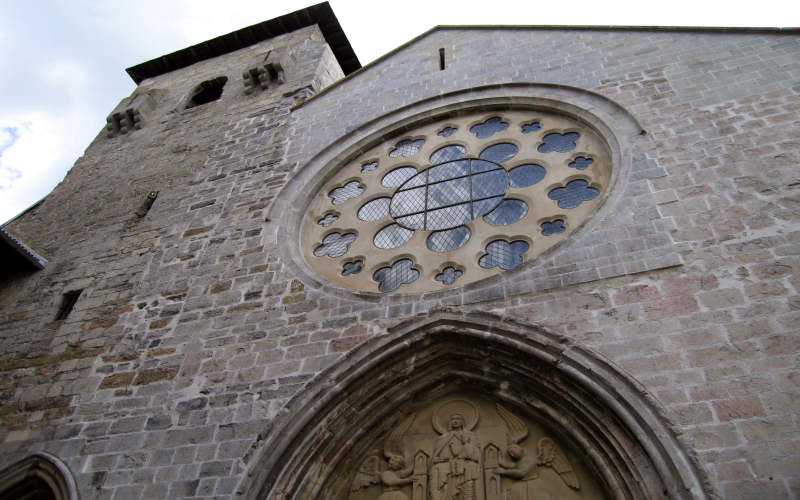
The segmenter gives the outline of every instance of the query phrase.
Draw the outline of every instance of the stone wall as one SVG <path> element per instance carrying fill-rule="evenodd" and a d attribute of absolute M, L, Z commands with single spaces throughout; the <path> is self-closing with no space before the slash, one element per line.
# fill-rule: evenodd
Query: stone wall
<path fill-rule="evenodd" d="M 1 468 L 39 450 L 66 461 L 85 498 L 228 497 L 255 489 L 246 476 L 270 454 L 263 444 L 283 407 L 361 345 L 391 335 L 394 326 L 444 308 L 458 315 L 480 312 L 531 326 L 597 353 L 636 380 L 707 475 L 711 489 L 725 498 L 783 498 L 799 495 L 797 335 L 800 237 L 798 112 L 800 38 L 793 34 L 666 31 L 503 29 L 437 29 L 300 104 L 296 101 L 342 77 L 318 30 L 309 28 L 142 82 L 135 94 L 149 93 L 158 103 L 139 131 L 97 139 L 43 204 L 14 221 L 7 229 L 49 258 L 49 268 L 0 285 L 0 324 L 3 346 L 0 368 Z M 376 141 L 396 120 L 426 120 L 426 112 L 478 97 L 498 99 L 504 95 L 524 100 L 545 96 L 607 118 L 619 140 L 616 183 L 603 208 L 584 229 L 530 267 L 448 293 L 388 297 L 352 294 L 323 285 L 295 258 L 298 242 L 287 237 L 316 185 L 358 149 Z M 285 84 L 246 96 L 241 82 L 242 68 L 270 48 L 288 47 Z M 183 110 L 190 91 L 200 82 L 223 75 L 229 78 L 219 101 Z M 53 321 L 63 292 L 85 289 L 67 320 Z M 143 219 L 134 214 L 150 190 L 160 193 Z M 445 70 L 439 68 L 439 48 L 445 48 Z"/>

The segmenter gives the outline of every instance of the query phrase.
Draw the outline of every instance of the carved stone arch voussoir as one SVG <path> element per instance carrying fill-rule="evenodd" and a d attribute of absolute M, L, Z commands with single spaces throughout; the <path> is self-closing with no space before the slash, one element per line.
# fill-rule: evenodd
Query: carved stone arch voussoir
<path fill-rule="evenodd" d="M 288 403 L 259 444 L 240 489 L 246 499 L 348 498 L 341 477 L 347 471 L 356 471 L 370 453 L 375 453 L 374 443 L 383 440 L 413 413 L 411 409 L 451 393 L 469 391 L 529 418 L 541 421 L 582 454 L 608 496 L 621 499 L 687 498 L 713 498 L 713 493 L 697 461 L 678 439 L 655 402 L 642 386 L 602 357 L 542 328 L 508 321 L 492 315 L 437 311 L 391 328 L 385 336 L 369 341 L 326 370 Z"/>
<path fill-rule="evenodd" d="M 68 500 L 79 500 L 75 481 L 68 467 L 55 456 L 45 453 L 36 453 L 13 464 L 0 471 L 0 500 L 37 499 Z"/>

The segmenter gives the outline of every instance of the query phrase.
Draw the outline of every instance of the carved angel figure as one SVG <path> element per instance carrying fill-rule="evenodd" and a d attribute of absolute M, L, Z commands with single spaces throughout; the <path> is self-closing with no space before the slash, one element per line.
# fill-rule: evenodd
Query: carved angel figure
<path fill-rule="evenodd" d="M 498 473 L 503 476 L 528 482 L 538 477 L 538 466 L 550 467 L 557 473 L 566 485 L 575 490 L 580 490 L 580 483 L 569 461 L 559 447 L 552 439 L 546 437 L 539 439 L 537 456 L 529 456 L 520 444 L 528 435 L 527 425 L 520 419 L 501 405 L 495 404 L 498 414 L 506 424 L 508 441 L 508 446 L 504 456 L 499 457 L 499 466 Z"/>
<path fill-rule="evenodd" d="M 396 428 L 391 433 L 384 446 L 383 454 L 386 460 L 386 465 L 378 454 L 367 457 L 361 465 L 353 480 L 351 487 L 351 492 L 355 492 L 363 488 L 367 488 L 373 485 L 382 484 L 387 488 L 378 498 L 378 500 L 409 500 L 408 496 L 400 489 L 414 481 L 412 476 L 414 464 L 407 461 L 402 446 L 403 437 L 413 423 L 416 414 L 411 414 Z"/>

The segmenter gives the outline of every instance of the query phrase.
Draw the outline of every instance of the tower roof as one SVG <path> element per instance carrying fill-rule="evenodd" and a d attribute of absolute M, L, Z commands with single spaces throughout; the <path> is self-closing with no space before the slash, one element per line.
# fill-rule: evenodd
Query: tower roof
<path fill-rule="evenodd" d="M 324 2 L 282 16 L 247 27 L 125 69 L 135 83 L 139 84 L 142 80 L 188 66 L 198 62 L 222 55 L 311 25 L 317 24 L 346 76 L 362 67 L 328 2 Z"/>

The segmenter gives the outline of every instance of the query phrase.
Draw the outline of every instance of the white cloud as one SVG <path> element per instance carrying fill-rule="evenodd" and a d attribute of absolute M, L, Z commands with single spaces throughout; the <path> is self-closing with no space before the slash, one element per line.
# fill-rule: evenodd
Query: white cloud
<path fill-rule="evenodd" d="M 60 181 L 65 172 L 58 160 L 63 155 L 64 145 L 64 137 L 45 114 L 34 113 L 23 116 L 0 117 L 0 129 L 6 132 L 3 136 L 5 146 L 0 157 L 0 190 L 3 202 L 0 206 L 0 220 L 6 221 L 45 195 Z M 15 129 L 16 136 L 12 143 L 7 141 L 9 129 Z"/>

